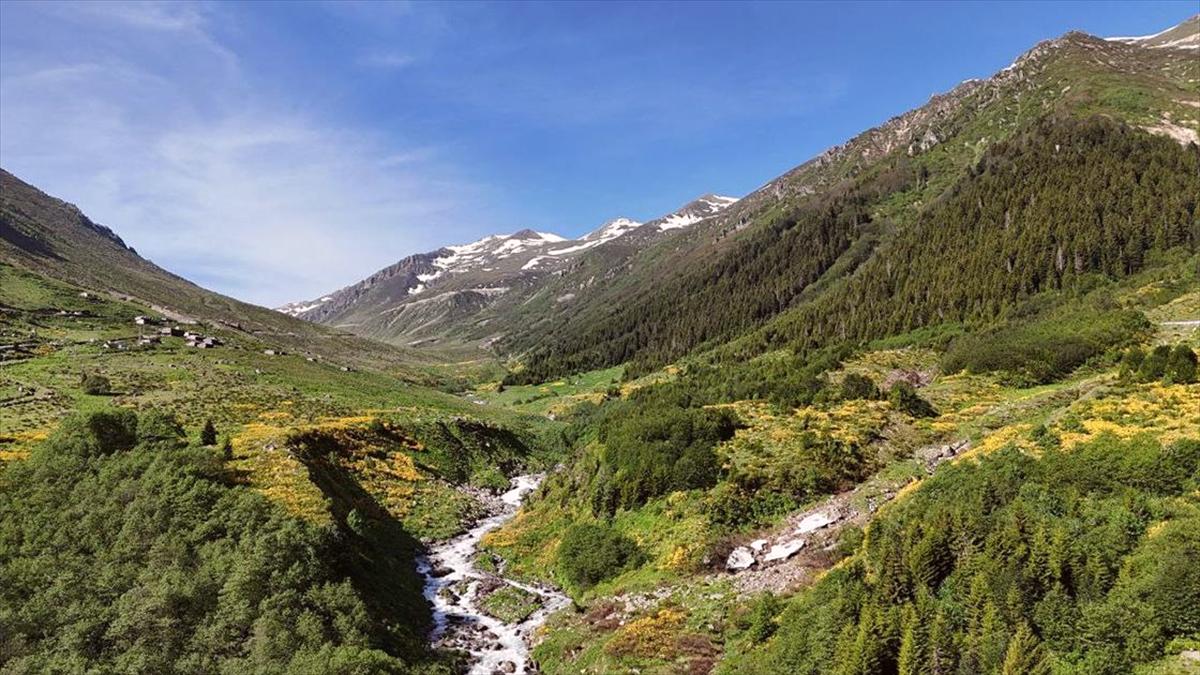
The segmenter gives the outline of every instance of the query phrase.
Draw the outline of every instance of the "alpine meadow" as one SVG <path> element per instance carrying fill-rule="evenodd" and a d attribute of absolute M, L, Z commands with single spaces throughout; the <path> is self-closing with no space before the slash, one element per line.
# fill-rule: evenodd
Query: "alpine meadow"
<path fill-rule="evenodd" d="M 12 2 L 0 7 L 0 673 L 877 675 L 1186 675 L 1200 672 L 1200 17 L 1194 3 L 358 3 Z M 1093 36 L 1145 32 L 1150 14 L 1174 17 L 1140 38 Z M 963 80 L 910 110 L 913 95 Z"/>

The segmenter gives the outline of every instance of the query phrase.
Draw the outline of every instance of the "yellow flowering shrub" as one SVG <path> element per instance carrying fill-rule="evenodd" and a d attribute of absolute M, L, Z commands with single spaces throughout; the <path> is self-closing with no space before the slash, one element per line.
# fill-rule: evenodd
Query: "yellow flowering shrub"
<path fill-rule="evenodd" d="M 686 614 L 683 610 L 675 608 L 663 608 L 652 614 L 634 620 L 617 630 L 604 647 L 605 651 L 616 656 L 626 656 L 671 658 L 674 653 L 674 638 L 683 628 Z"/>

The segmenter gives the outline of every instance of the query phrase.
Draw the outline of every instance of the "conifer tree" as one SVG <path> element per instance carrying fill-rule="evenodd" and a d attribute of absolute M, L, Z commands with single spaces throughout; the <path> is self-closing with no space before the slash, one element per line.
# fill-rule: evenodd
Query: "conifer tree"
<path fill-rule="evenodd" d="M 1009 641 L 1001 671 L 1001 675 L 1043 675 L 1049 672 L 1040 642 L 1026 624 L 1022 623 Z"/>
<path fill-rule="evenodd" d="M 217 440 L 217 433 L 215 428 L 211 419 L 207 419 L 200 433 L 200 444 L 207 446 L 212 446 L 216 444 Z"/>

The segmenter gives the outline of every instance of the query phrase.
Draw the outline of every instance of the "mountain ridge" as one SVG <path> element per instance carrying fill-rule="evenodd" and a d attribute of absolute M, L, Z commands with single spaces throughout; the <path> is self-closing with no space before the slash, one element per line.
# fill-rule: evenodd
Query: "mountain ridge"
<path fill-rule="evenodd" d="M 537 280 L 565 272 L 574 258 L 618 241 L 638 246 L 670 236 L 737 203 L 737 198 L 709 194 L 700 196 L 672 212 L 643 223 L 626 217 L 613 218 L 575 240 L 527 228 L 507 235 L 490 235 L 466 244 L 444 246 L 433 251 L 411 255 L 352 284 L 312 300 L 287 303 L 276 310 L 303 319 L 359 331 L 376 338 L 413 344 L 437 338 L 451 322 L 460 322 L 479 313 L 501 295 L 533 287 Z M 411 318 L 399 331 L 393 327 Z"/>

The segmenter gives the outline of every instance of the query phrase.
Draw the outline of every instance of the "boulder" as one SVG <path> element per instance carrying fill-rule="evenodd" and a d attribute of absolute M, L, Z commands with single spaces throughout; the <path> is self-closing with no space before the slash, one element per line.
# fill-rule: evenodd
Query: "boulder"
<path fill-rule="evenodd" d="M 795 532 L 797 534 L 806 534 L 823 528 L 837 521 L 838 517 L 825 512 L 818 512 L 809 515 L 801 520 Z"/>
<path fill-rule="evenodd" d="M 755 564 L 755 559 L 753 554 L 749 548 L 745 547 L 738 547 L 731 552 L 726 563 L 726 569 L 733 572 L 737 572 L 747 569 Z"/>
<path fill-rule="evenodd" d="M 763 562 L 771 562 L 779 560 L 785 560 L 801 550 L 806 544 L 805 540 L 801 539 L 794 539 L 783 543 L 775 544 L 771 548 L 763 558 Z"/>

